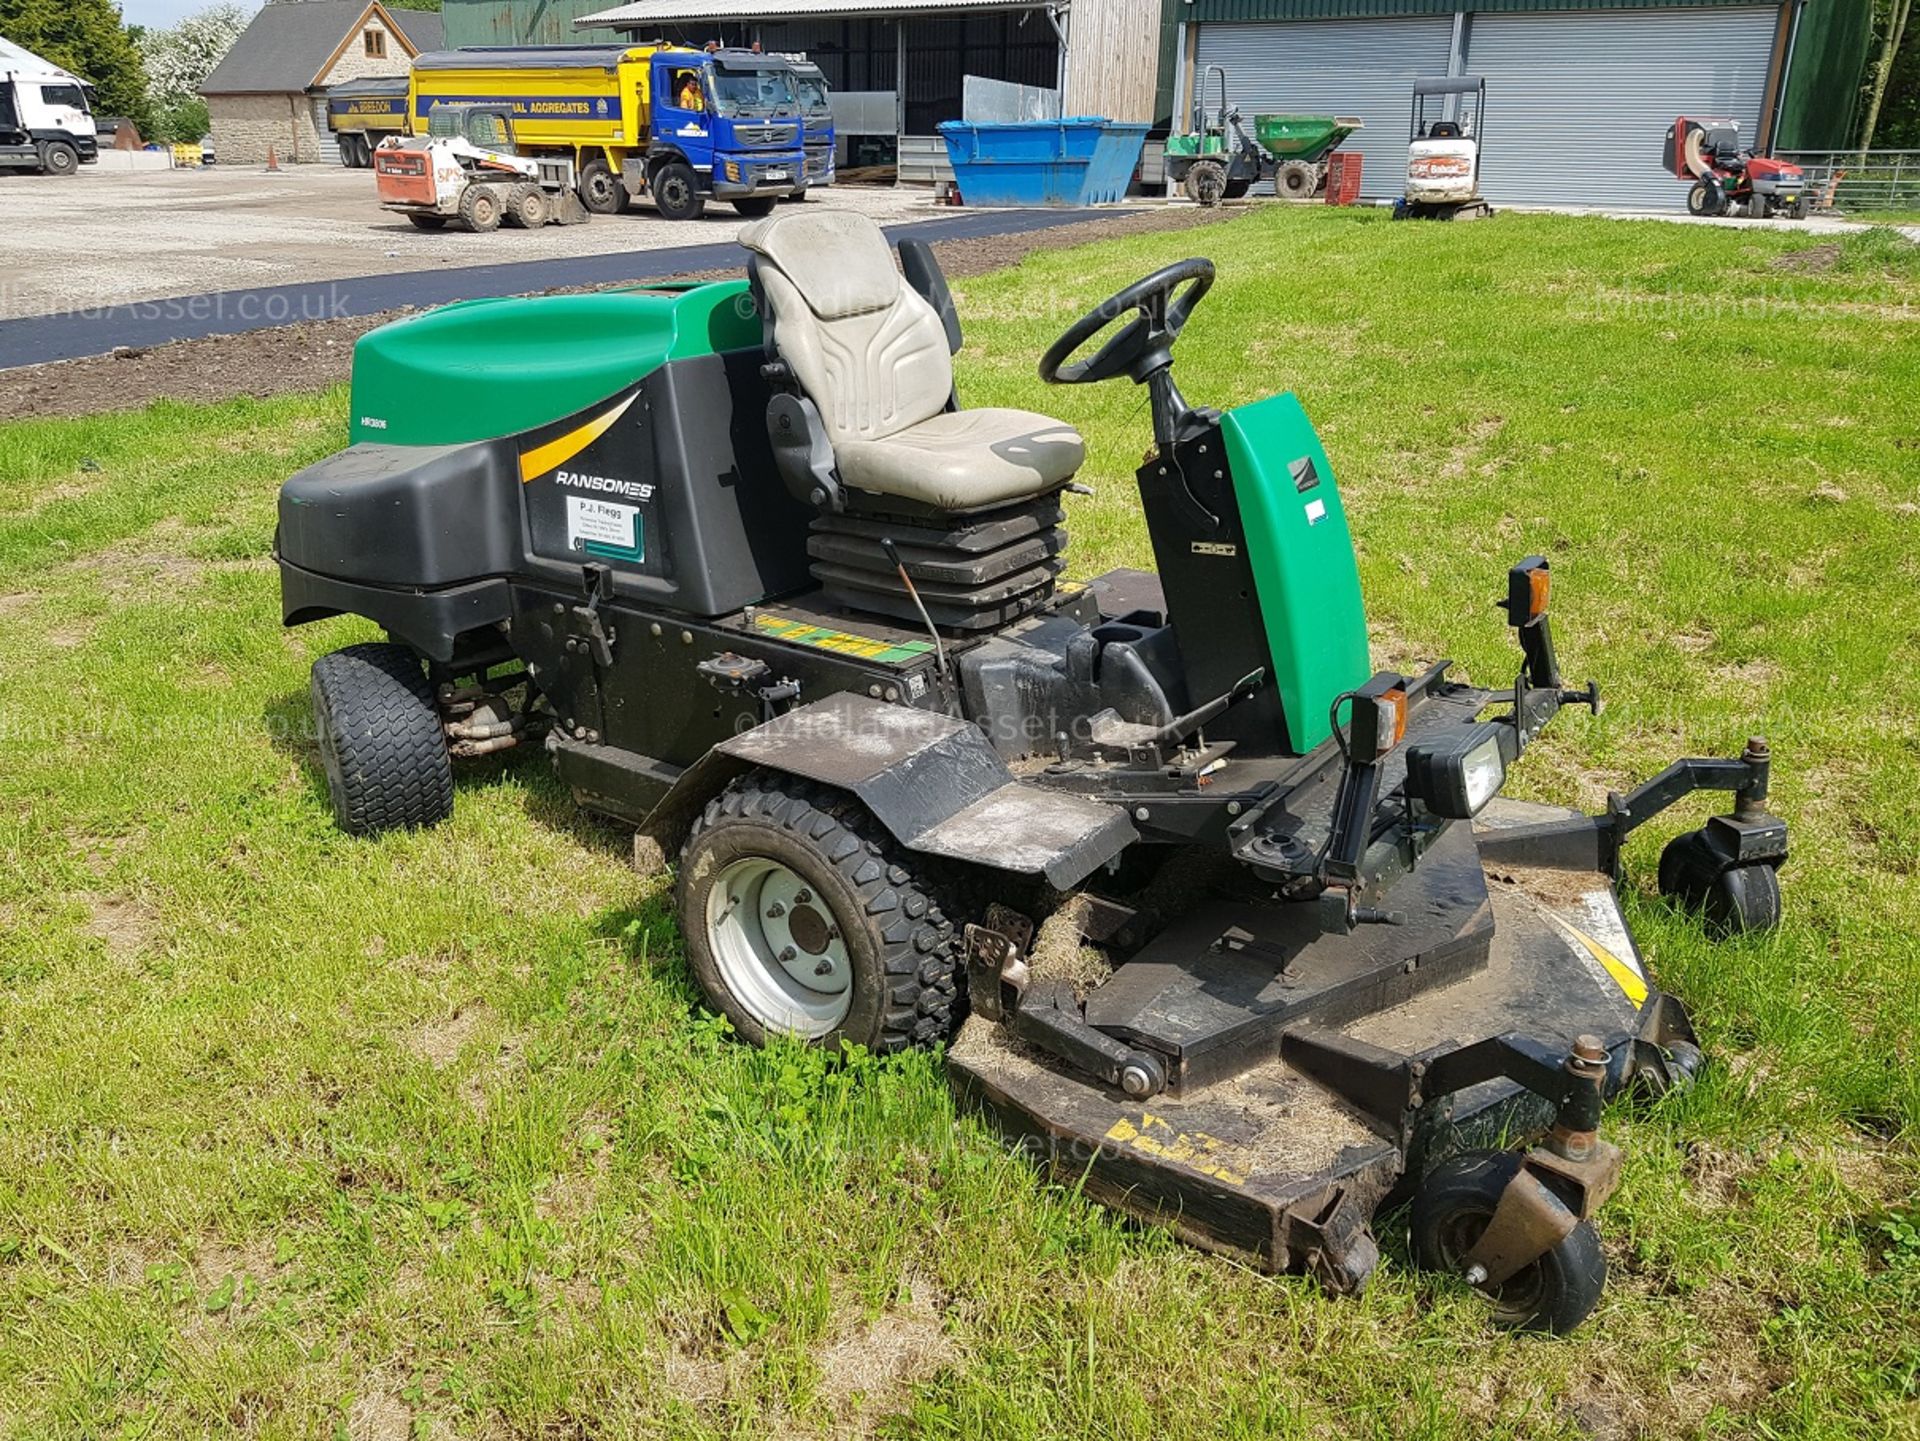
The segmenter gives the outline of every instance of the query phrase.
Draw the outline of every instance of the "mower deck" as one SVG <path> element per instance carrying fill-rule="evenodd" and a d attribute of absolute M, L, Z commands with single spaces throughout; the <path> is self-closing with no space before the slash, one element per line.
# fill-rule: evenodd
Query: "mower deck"
<path fill-rule="evenodd" d="M 1521 1029 L 1545 1043 L 1570 1045 L 1583 1032 L 1622 1042 L 1637 1031 L 1647 985 L 1606 875 L 1530 866 L 1483 871 L 1464 827 L 1456 843 L 1439 845 L 1395 891 L 1396 901 L 1416 890 L 1427 904 L 1403 926 L 1368 926 L 1288 953 L 1289 909 L 1210 903 L 1172 926 L 1088 997 L 1087 1019 L 1098 1028 L 1169 1054 L 1167 1093 L 1142 1103 L 1095 1082 L 979 1017 L 968 1020 L 949 1055 L 956 1093 L 988 1114 L 1007 1140 L 1103 1202 L 1209 1249 L 1239 1255 L 1272 1272 L 1309 1272 L 1339 1291 L 1360 1286 L 1376 1255 L 1368 1228 L 1376 1208 L 1424 1158 L 1504 1131 L 1537 1133 L 1551 1120 L 1549 1108 L 1511 1081 L 1491 1081 L 1425 1108 L 1409 1134 L 1372 1119 L 1280 1057 L 1283 1035 L 1337 1035 L 1404 1056 L 1427 1056 Z M 1481 823 L 1492 828 L 1560 818 L 1568 811 L 1501 800 Z M 1234 951 L 1199 939 L 1231 928 L 1258 938 Z"/>

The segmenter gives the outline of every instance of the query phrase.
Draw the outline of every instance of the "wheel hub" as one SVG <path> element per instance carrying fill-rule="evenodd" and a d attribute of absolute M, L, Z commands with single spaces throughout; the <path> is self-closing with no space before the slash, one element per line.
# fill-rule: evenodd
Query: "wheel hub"
<path fill-rule="evenodd" d="M 844 1021 L 852 1001 L 852 968 L 845 940 L 828 910 L 799 875 L 778 861 L 755 857 L 732 861 L 715 881 L 708 902 L 709 945 L 727 987 L 751 1016 L 767 1029 L 813 1039 L 830 1033 Z"/>

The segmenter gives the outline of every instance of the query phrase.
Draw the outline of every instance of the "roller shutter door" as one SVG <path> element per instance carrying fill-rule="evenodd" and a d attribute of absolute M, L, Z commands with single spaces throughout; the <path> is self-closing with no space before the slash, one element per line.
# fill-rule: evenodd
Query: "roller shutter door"
<path fill-rule="evenodd" d="M 342 163 L 336 135 L 329 127 L 328 122 L 326 94 L 322 93 L 311 97 L 313 122 L 317 132 L 320 162 L 335 165 Z"/>
<path fill-rule="evenodd" d="M 1482 191 L 1493 202 L 1590 204 L 1670 210 L 1683 208 L 1687 187 L 1660 167 L 1662 136 L 1678 114 L 1736 117 L 1748 144 L 1756 138 L 1780 10 L 1772 6 L 1659 10 L 1473 15 L 1468 32 L 1467 70 L 1486 77 L 1488 88 Z"/>
<path fill-rule="evenodd" d="M 1203 24 L 1197 40 L 1195 82 L 1198 86 L 1208 63 L 1226 69 L 1229 102 L 1239 106 L 1250 134 L 1256 113 L 1357 114 L 1367 126 L 1344 143 L 1342 149 L 1362 153 L 1363 194 L 1372 197 L 1397 195 L 1404 186 L 1411 85 L 1416 76 L 1447 74 L 1453 20 L 1449 14 L 1356 20 Z M 1209 107 L 1216 92 L 1208 90 Z"/>

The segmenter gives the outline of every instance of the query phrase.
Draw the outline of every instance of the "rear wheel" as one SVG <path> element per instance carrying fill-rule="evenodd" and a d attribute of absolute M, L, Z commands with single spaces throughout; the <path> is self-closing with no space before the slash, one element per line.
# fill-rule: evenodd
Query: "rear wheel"
<path fill-rule="evenodd" d="M 1690 214 L 1697 216 L 1717 216 L 1723 213 L 1726 203 L 1720 188 L 1704 180 L 1696 182 L 1688 192 L 1687 207 Z"/>
<path fill-rule="evenodd" d="M 587 162 L 580 170 L 577 182 L 577 190 L 582 203 L 589 212 L 598 215 L 612 215 L 622 213 L 627 207 L 628 198 L 624 185 L 604 159 L 596 159 Z"/>
<path fill-rule="evenodd" d="M 744 197 L 731 202 L 735 210 L 745 218 L 760 218 L 772 213 L 777 201 L 777 197 L 767 196 Z"/>
<path fill-rule="evenodd" d="M 706 198 L 699 190 L 697 177 L 689 165 L 676 161 L 662 165 L 653 174 L 650 186 L 656 208 L 663 217 L 672 220 L 698 219 L 704 212 Z"/>
<path fill-rule="evenodd" d="M 1318 187 L 1319 173 L 1315 166 L 1304 161 L 1295 160 L 1284 163 L 1276 175 L 1276 192 L 1283 198 L 1299 200 L 1311 199 Z"/>
<path fill-rule="evenodd" d="M 865 808 L 843 792 L 771 772 L 745 775 L 707 805 L 681 853 L 676 895 L 678 915 L 694 976 L 708 999 L 751 1044 L 782 1033 L 831 1047 L 847 1041 L 881 1052 L 944 1041 L 956 1022 L 955 935 L 920 859 L 901 851 Z"/>
<path fill-rule="evenodd" d="M 313 666 L 310 685 L 319 752 L 337 825 L 351 835 L 372 835 L 393 829 L 434 825 L 446 819 L 452 809 L 452 768 L 439 715 L 419 657 L 402 645 L 376 643 L 351 646 L 324 656 Z"/>
<path fill-rule="evenodd" d="M 438 231 L 446 225 L 448 217 L 439 214 L 410 212 L 407 217 L 416 228 L 427 231 Z"/>
<path fill-rule="evenodd" d="M 501 224 L 503 209 L 500 193 L 491 186 L 470 183 L 462 194 L 459 207 L 460 216 L 467 229 L 475 233 L 486 233 L 496 230 Z"/>
<path fill-rule="evenodd" d="M 52 141 L 43 145 L 40 152 L 41 166 L 46 175 L 67 176 L 76 172 L 79 163 L 78 154 L 74 147 L 63 141 Z"/>
<path fill-rule="evenodd" d="M 1444 1161 L 1427 1176 L 1412 1204 L 1412 1242 L 1417 1261 L 1426 1268 L 1460 1277 L 1466 1269 L 1466 1258 L 1485 1231 L 1504 1190 L 1521 1167 L 1524 1158 L 1516 1152 L 1472 1152 Z M 1501 1283 L 1479 1287 L 1493 1302 L 1495 1323 L 1504 1328 L 1566 1334 L 1579 1325 L 1592 1310 L 1605 1286 L 1606 1262 L 1592 1223 L 1583 1220 L 1551 1249 Z"/>

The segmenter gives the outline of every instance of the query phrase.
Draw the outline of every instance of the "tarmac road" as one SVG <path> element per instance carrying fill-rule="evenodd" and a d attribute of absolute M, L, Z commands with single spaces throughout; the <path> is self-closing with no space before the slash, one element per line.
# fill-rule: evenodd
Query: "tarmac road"
<path fill-rule="evenodd" d="M 253 331 L 303 322 L 370 315 L 407 306 L 426 307 L 463 299 L 652 280 L 689 272 L 739 267 L 743 253 L 732 238 L 697 245 L 553 257 L 510 263 L 381 274 L 176 296 L 0 321 L 0 370 L 111 353 L 122 346 L 143 349 L 183 340 Z M 1108 207 L 1082 211 L 1034 210 L 953 211 L 952 215 L 886 226 L 890 241 L 911 237 L 933 240 L 1009 234 L 1111 218 L 1125 208 Z"/>

